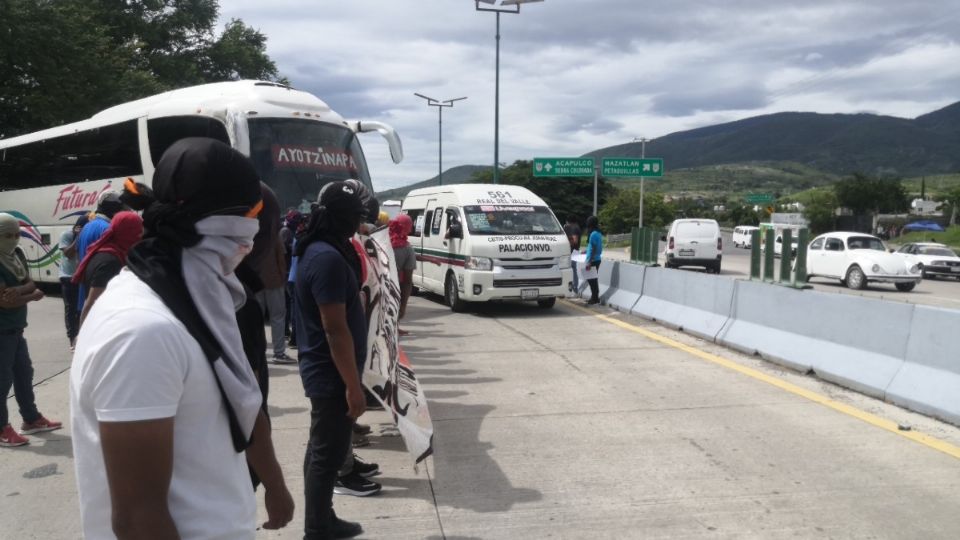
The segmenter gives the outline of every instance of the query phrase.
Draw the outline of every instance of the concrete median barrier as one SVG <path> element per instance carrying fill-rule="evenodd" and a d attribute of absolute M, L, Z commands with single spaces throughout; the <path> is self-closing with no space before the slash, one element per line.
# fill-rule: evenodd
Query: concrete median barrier
<path fill-rule="evenodd" d="M 622 262 L 616 264 L 612 269 L 610 288 L 606 289 L 603 299 L 605 304 L 618 310 L 626 312 L 630 312 L 633 307 L 641 296 L 646 266 Z"/>
<path fill-rule="evenodd" d="M 613 294 L 611 284 L 614 273 L 614 268 L 618 266 L 621 262 L 613 260 L 604 260 L 601 264 L 598 274 L 599 296 L 602 303 L 605 297 Z M 579 296 L 583 298 L 589 298 L 591 293 L 586 279 L 582 278 L 583 274 L 581 271 L 579 279 L 580 283 L 579 291 Z"/>
<path fill-rule="evenodd" d="M 738 281 L 731 319 L 717 338 L 721 344 L 803 371 L 813 370 L 819 377 L 882 399 L 889 385 L 904 363 L 915 305 L 845 295 L 796 290 L 763 283 Z"/>
<path fill-rule="evenodd" d="M 906 361 L 887 389 L 887 399 L 899 405 L 960 425 L 960 331 L 960 311 L 926 306 L 916 306 L 910 329 L 906 352 Z"/>
<path fill-rule="evenodd" d="M 736 281 L 722 277 L 686 271 L 661 268 L 647 268 L 645 272 L 642 293 L 631 312 L 714 341 L 729 318 Z"/>

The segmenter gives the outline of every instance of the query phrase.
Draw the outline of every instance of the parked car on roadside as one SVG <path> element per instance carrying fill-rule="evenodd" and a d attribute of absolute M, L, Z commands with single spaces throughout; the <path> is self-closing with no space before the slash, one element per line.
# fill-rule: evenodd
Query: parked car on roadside
<path fill-rule="evenodd" d="M 669 232 L 661 239 L 668 243 L 664 251 L 665 261 L 665 268 L 677 268 L 683 266 L 698 266 L 703 267 L 709 272 L 719 274 L 721 269 L 722 251 L 722 239 L 719 225 L 716 220 L 706 219 L 677 219 L 670 225 Z"/>
<path fill-rule="evenodd" d="M 760 229 L 755 226 L 736 226 L 733 231 L 732 238 L 733 247 L 751 248 L 752 244 L 752 232 Z"/>
<path fill-rule="evenodd" d="M 937 276 L 950 276 L 960 278 L 960 259 L 954 251 L 944 244 L 936 243 L 909 243 L 900 247 L 896 252 L 908 262 L 919 265 L 923 279 Z"/>
<path fill-rule="evenodd" d="M 922 278 L 919 264 L 905 260 L 901 255 L 888 252 L 880 239 L 872 235 L 852 232 L 832 232 L 817 237 L 809 244 L 807 265 L 808 277 L 818 277 L 838 279 L 850 289 L 863 289 L 870 283 L 893 283 L 900 292 L 912 291 Z"/>

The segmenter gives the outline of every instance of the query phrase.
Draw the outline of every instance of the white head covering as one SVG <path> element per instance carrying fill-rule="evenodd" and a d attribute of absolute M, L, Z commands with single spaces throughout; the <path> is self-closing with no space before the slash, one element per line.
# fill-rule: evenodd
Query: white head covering
<path fill-rule="evenodd" d="M 15 251 L 20 239 L 20 229 L 18 220 L 11 215 L 6 213 L 0 213 L 0 264 L 13 274 L 17 281 L 24 281 L 27 277 L 27 270 L 22 261 L 16 254 Z"/>

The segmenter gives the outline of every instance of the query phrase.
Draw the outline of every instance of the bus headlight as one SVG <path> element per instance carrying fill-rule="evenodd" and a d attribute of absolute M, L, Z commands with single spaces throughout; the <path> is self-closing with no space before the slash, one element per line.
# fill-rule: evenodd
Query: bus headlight
<path fill-rule="evenodd" d="M 571 263 L 570 258 L 566 257 L 561 257 L 559 260 L 559 269 L 563 270 L 571 268 Z"/>
<path fill-rule="evenodd" d="M 485 271 L 492 271 L 493 267 L 492 259 L 485 257 L 467 257 L 465 264 L 465 268 L 470 270 Z"/>

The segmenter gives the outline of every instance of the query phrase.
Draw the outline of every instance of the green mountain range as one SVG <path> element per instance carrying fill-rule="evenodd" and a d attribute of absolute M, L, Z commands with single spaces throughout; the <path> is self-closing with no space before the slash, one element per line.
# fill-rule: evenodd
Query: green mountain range
<path fill-rule="evenodd" d="M 878 175 L 903 176 L 955 173 L 960 171 L 960 102 L 914 119 L 864 114 L 776 113 L 671 134 L 646 142 L 646 156 L 663 157 L 667 171 L 723 164 L 758 162 L 792 162 L 833 175 L 845 175 L 856 172 Z M 629 143 L 596 150 L 585 155 L 592 156 L 640 157 L 641 143 Z"/>
<path fill-rule="evenodd" d="M 646 156 L 664 158 L 666 173 L 664 179 L 652 181 L 652 188 L 671 193 L 730 194 L 751 191 L 790 193 L 833 182 L 854 172 L 883 176 L 916 177 L 935 175 L 957 175 L 960 171 L 960 102 L 912 119 L 870 114 L 776 113 L 671 134 L 646 142 Z M 642 144 L 635 142 L 594 150 L 584 155 L 596 157 L 640 157 Z M 444 172 L 444 183 L 468 183 L 475 172 L 490 168 L 481 166 L 459 166 Z M 380 197 L 401 198 L 411 189 L 437 184 L 437 177 L 413 185 L 383 192 Z M 616 180 L 612 184 L 629 188 L 637 183 L 632 180 Z"/>

